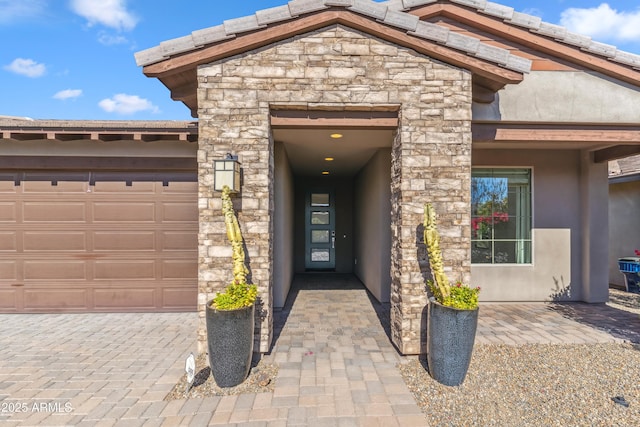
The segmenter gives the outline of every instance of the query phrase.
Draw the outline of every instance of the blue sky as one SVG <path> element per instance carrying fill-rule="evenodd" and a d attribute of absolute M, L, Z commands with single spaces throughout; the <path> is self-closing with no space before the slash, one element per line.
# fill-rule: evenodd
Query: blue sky
<path fill-rule="evenodd" d="M 224 20 L 248 15 L 258 10 L 285 4 L 286 0 L 244 0 L 228 2 L 213 0 L 0 0 L 0 115 L 23 116 L 37 119 L 138 120 L 191 120 L 189 112 L 183 104 L 170 99 L 168 91 L 158 80 L 146 77 L 135 63 L 134 52 L 155 46 L 166 40 L 186 35 L 195 30 L 221 24 Z M 637 0 L 612 0 L 607 3 L 599 0 L 547 0 L 543 1 L 503 0 L 496 2 L 513 7 L 518 11 L 540 16 L 546 22 L 564 25 L 574 32 L 589 35 L 595 40 L 615 45 L 622 50 L 640 54 L 640 6 Z"/>

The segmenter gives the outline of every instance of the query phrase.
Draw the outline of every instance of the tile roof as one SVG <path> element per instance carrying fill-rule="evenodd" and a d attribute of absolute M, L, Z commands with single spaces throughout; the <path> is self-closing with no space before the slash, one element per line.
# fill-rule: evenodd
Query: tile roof
<path fill-rule="evenodd" d="M 475 9 L 479 12 L 502 20 L 506 23 L 525 28 L 532 32 L 555 39 L 556 41 L 577 47 L 582 50 L 634 68 L 640 71 L 640 55 L 633 54 L 619 50 L 614 46 L 594 41 L 588 36 L 570 32 L 567 28 L 542 21 L 539 17 L 523 13 L 517 12 L 511 7 L 484 0 L 449 0 L 450 2 Z M 390 9 L 406 11 L 414 7 L 435 3 L 439 0 L 391 0 L 384 2 Z"/>
<path fill-rule="evenodd" d="M 192 32 L 190 35 L 162 42 L 157 46 L 135 53 L 137 65 L 144 66 L 160 62 L 175 55 L 196 50 L 204 46 L 233 38 L 242 33 L 259 30 L 272 24 L 294 19 L 299 16 L 330 8 L 341 7 L 353 12 L 375 19 L 385 24 L 405 31 L 410 35 L 439 43 L 451 48 L 459 50 L 518 72 L 530 72 L 531 63 L 528 59 L 513 55 L 507 50 L 484 44 L 471 37 L 452 32 L 446 28 L 432 23 L 421 21 L 415 16 L 405 12 L 413 8 L 434 3 L 439 0 L 391 0 L 379 3 L 368 0 L 293 0 L 284 5 L 258 11 L 253 15 L 227 20 L 220 25 Z M 553 39 L 607 59 L 640 70 L 640 56 L 619 50 L 614 46 L 594 41 L 590 37 L 570 32 L 564 27 L 542 21 L 539 17 L 517 12 L 511 7 L 484 0 L 448 0 L 452 3 L 475 9 L 479 12 L 502 20 L 507 23 Z"/>
<path fill-rule="evenodd" d="M 204 46 L 233 38 L 239 34 L 262 29 L 271 24 L 294 19 L 302 15 L 334 7 L 342 7 L 348 10 L 377 20 L 387 25 L 405 31 L 410 35 L 439 43 L 451 48 L 456 49 L 497 64 L 505 68 L 519 72 L 530 72 L 532 61 L 512 54 L 507 50 L 484 44 L 471 37 L 452 32 L 442 26 L 428 22 L 420 21 L 418 17 L 405 12 L 404 3 L 411 7 L 431 3 L 436 0 L 426 1 L 409 0 L 379 3 L 368 0 L 292 0 L 285 5 L 258 11 L 253 15 L 227 20 L 220 25 L 192 32 L 190 35 L 162 42 L 158 46 L 135 53 L 137 65 L 144 66 L 160 62 L 175 55 L 196 50 Z"/>

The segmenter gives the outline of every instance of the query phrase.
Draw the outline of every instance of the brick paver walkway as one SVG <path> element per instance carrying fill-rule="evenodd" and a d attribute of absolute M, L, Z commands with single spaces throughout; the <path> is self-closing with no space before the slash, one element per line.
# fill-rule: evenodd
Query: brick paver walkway
<path fill-rule="evenodd" d="M 388 305 L 377 304 L 352 276 L 326 276 L 318 274 L 298 277 L 287 306 L 275 316 L 276 335 L 273 350 L 266 358 L 275 361 L 280 368 L 273 393 L 267 393 L 168 401 L 162 400 L 182 374 L 185 356 L 195 349 L 196 313 L 152 314 L 16 314 L 0 315 L 0 425 L 15 426 L 195 426 L 218 425 L 269 426 L 305 425 L 310 426 L 425 426 L 425 421 L 395 366 L 402 359 L 390 343 L 388 336 Z M 640 342 L 640 317 L 606 305 L 568 304 L 482 304 L 476 344 L 507 343 L 586 343 L 631 341 Z"/>

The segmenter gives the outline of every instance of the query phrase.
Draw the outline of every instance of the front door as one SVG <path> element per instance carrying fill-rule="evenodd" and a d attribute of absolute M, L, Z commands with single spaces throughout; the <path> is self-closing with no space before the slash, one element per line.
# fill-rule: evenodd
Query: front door
<path fill-rule="evenodd" d="M 307 192 L 305 203 L 305 268 L 308 270 L 330 270 L 335 269 L 335 199 L 333 191 L 323 190 Z"/>

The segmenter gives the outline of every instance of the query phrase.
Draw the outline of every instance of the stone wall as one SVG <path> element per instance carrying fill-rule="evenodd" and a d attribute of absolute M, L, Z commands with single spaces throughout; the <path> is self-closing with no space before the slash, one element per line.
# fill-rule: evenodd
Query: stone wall
<path fill-rule="evenodd" d="M 339 25 L 335 25 L 264 48 L 200 67 L 198 73 L 199 125 L 199 202 L 201 226 L 199 236 L 199 351 L 206 350 L 204 303 L 231 280 L 231 251 L 226 239 L 219 197 L 213 190 L 212 162 L 230 152 L 240 156 L 244 172 L 242 190 L 235 203 L 249 255 L 248 259 L 254 282 L 258 284 L 262 303 L 256 349 L 268 352 L 272 337 L 272 306 L 271 293 L 273 265 L 279 261 L 273 257 L 271 232 L 273 228 L 273 143 L 268 122 L 271 108 L 342 110 L 399 110 L 400 125 L 392 151 L 392 259 L 391 320 L 392 340 L 403 354 L 416 354 L 422 349 L 423 310 L 426 304 L 424 250 L 421 237 L 422 209 L 426 201 L 432 201 L 438 212 L 446 267 L 452 279 L 469 280 L 471 133 L 471 74 L 426 57 L 413 51 Z"/>

